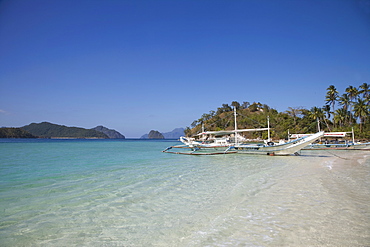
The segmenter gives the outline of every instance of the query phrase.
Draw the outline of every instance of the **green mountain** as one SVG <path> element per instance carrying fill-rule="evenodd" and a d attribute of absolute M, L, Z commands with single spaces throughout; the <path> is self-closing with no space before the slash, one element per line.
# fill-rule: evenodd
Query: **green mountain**
<path fill-rule="evenodd" d="M 164 139 L 177 139 L 184 135 L 184 128 L 176 128 L 170 132 L 160 133 L 161 134 L 162 134 Z M 143 134 L 140 139 L 150 139 L 149 136 L 149 134 Z M 161 137 L 160 139 L 162 139 Z M 153 136 L 153 133 L 152 134 Z"/>
<path fill-rule="evenodd" d="M 24 130 L 20 128 L 0 128 L 0 138 L 37 138 L 37 137 Z"/>
<path fill-rule="evenodd" d="M 148 135 L 148 139 L 164 139 L 164 137 L 160 132 L 153 130 L 151 130 Z"/>
<path fill-rule="evenodd" d="M 61 125 L 54 124 L 47 122 L 40 123 L 32 123 L 21 128 L 26 131 L 27 131 L 33 135 L 44 138 L 100 138 L 104 139 L 109 137 L 105 134 L 96 130 L 91 129 L 87 129 L 76 127 L 69 127 Z"/>
<path fill-rule="evenodd" d="M 118 131 L 111 129 L 109 129 L 103 126 L 98 126 L 92 129 L 103 133 L 107 135 L 109 138 L 114 139 L 125 139 L 125 136 L 118 132 Z"/>

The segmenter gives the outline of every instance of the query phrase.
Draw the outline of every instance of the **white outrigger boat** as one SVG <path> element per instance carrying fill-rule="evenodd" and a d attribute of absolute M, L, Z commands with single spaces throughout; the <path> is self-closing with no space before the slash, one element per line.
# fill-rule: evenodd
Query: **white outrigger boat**
<path fill-rule="evenodd" d="M 196 141 L 192 138 L 180 137 L 180 141 L 182 141 L 183 145 L 172 146 L 165 149 L 162 152 L 179 154 L 198 155 L 233 154 L 231 153 L 250 154 L 285 155 L 298 155 L 298 153 L 301 149 L 314 142 L 324 135 L 324 131 L 309 135 L 284 143 L 275 143 L 270 140 L 270 134 L 269 119 L 267 128 L 253 129 L 237 129 L 236 118 L 236 111 L 234 108 L 235 128 L 236 129 L 228 131 L 210 131 L 197 134 L 203 136 L 210 135 L 215 137 L 211 138 L 212 142 L 202 141 Z M 268 140 L 262 144 L 247 144 L 240 141 L 243 138 L 237 133 L 246 132 L 250 132 L 252 131 L 268 131 Z M 222 138 L 216 138 L 216 136 L 222 136 Z M 233 138 L 229 137 L 233 134 Z"/>
<path fill-rule="evenodd" d="M 352 128 L 352 132 L 325 132 L 323 138 L 326 138 L 325 140 L 318 143 L 313 143 L 302 149 L 304 150 L 369 150 L 370 152 L 370 142 L 363 143 L 359 142 L 355 142 L 354 133 L 353 129 Z M 291 133 L 290 138 L 300 138 L 311 134 L 292 134 Z M 347 140 L 343 140 L 341 141 L 337 139 L 339 138 L 345 138 L 347 134 L 352 134 L 352 141 Z M 337 138 L 334 140 L 328 140 L 327 138 Z"/>

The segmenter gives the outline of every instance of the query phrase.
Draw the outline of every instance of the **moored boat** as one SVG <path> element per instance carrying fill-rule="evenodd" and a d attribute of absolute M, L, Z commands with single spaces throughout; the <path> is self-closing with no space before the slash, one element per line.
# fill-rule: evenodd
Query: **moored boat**
<path fill-rule="evenodd" d="M 364 143 L 360 142 L 356 142 L 354 136 L 354 132 L 352 128 L 352 132 L 325 132 L 323 138 L 325 138 L 325 140 L 321 140 L 320 142 L 311 144 L 306 146 L 303 150 L 369 150 L 370 152 L 370 142 L 366 142 Z M 289 138 L 300 138 L 307 135 L 311 135 L 309 134 L 293 134 L 289 136 L 291 137 Z M 344 139 L 347 135 L 348 134 L 352 134 L 352 140 Z"/>
<path fill-rule="evenodd" d="M 236 118 L 236 110 L 234 109 L 235 126 L 234 130 L 214 131 L 203 132 L 197 135 L 207 136 L 208 135 L 214 136 L 206 140 L 212 140 L 211 142 L 197 141 L 193 139 L 182 137 L 179 139 L 185 144 L 183 145 L 172 146 L 167 148 L 162 152 L 180 154 L 202 155 L 225 154 L 237 153 L 242 154 L 288 155 L 298 154 L 301 149 L 314 142 L 324 135 L 323 131 L 315 134 L 307 135 L 292 141 L 281 143 L 275 143 L 271 141 L 270 136 L 269 118 L 268 121 L 268 128 L 250 129 L 237 129 Z M 251 132 L 254 131 L 268 131 L 268 138 L 266 142 L 262 144 L 247 144 L 239 141 L 243 138 L 238 133 L 245 132 Z M 222 136 L 221 138 L 217 138 L 217 136 Z M 182 151 L 176 151 L 180 149 Z"/>

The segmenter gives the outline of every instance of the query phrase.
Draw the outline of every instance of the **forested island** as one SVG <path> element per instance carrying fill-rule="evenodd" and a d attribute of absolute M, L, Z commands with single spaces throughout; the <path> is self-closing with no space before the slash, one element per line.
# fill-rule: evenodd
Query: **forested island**
<path fill-rule="evenodd" d="M 0 128 L 0 138 L 37 138 L 37 136 L 35 136 L 30 133 L 26 131 L 21 128 L 10 128 L 2 127 L 4 128 Z"/>
<path fill-rule="evenodd" d="M 24 126 L 20 128 L 0 128 L 0 138 L 58 138 L 62 139 L 71 138 L 101 139 L 115 139 L 119 138 L 121 139 L 125 139 L 125 136 L 116 131 L 102 126 L 98 126 L 92 129 L 88 129 L 76 127 L 69 127 L 62 125 L 55 124 L 47 122 L 40 123 L 32 123 L 28 125 Z"/>
<path fill-rule="evenodd" d="M 141 139 L 177 139 L 184 135 L 184 128 L 175 128 L 175 129 L 169 132 L 161 133 L 158 131 L 152 130 L 147 134 L 142 135 L 140 138 Z"/>
<path fill-rule="evenodd" d="M 237 124 L 239 129 L 250 128 L 259 128 L 267 127 L 267 118 L 270 117 L 271 137 L 277 139 L 286 139 L 288 136 L 288 129 L 290 133 L 316 133 L 319 125 L 321 130 L 330 132 L 341 131 L 351 132 L 353 127 L 357 139 L 370 139 L 370 95 L 369 85 L 364 83 L 358 88 L 351 86 L 347 87 L 341 96 L 334 85 L 330 85 L 327 90 L 324 107 L 315 106 L 310 109 L 305 109 L 301 107 L 289 107 L 287 111 L 283 112 L 279 112 L 267 105 L 259 102 L 250 103 L 246 102 L 241 103 L 234 101 L 230 104 L 224 104 L 215 111 L 212 110 L 208 113 L 203 114 L 199 119 L 192 122 L 191 126 L 185 129 L 186 136 L 192 136 L 201 132 L 203 127 L 206 131 L 229 130 L 234 130 L 234 121 L 233 108 L 236 107 L 237 111 Z M 266 139 L 267 133 L 256 132 L 246 134 L 251 138 L 255 138 L 259 137 Z"/>

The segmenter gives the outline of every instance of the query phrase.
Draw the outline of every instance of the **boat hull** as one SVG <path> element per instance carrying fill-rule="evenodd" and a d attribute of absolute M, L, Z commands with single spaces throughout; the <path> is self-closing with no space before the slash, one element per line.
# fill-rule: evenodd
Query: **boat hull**
<path fill-rule="evenodd" d="M 239 153 L 244 154 L 256 154 L 279 155 L 291 155 L 296 154 L 302 149 L 311 144 L 321 137 L 323 136 L 324 132 L 318 132 L 318 133 L 292 141 L 287 143 L 274 145 L 271 146 L 265 145 L 260 146 L 256 145 L 249 145 L 243 144 L 237 145 L 233 148 Z"/>

